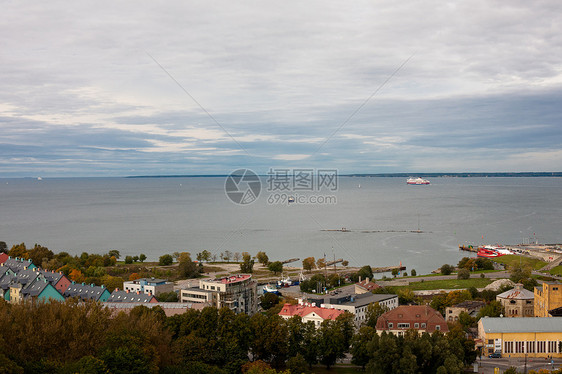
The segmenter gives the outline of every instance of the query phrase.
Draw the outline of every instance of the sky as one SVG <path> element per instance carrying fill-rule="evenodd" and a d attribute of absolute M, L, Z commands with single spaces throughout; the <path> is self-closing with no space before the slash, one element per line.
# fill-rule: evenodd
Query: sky
<path fill-rule="evenodd" d="M 140 1 L 36 2 L 2 1 L 0 8 L 0 177 L 68 177 L 150 175 L 223 174 L 243 167 L 261 173 L 280 168 L 335 168 L 344 173 L 507 171 L 562 171 L 562 1 L 540 1 L 301 1 Z"/>

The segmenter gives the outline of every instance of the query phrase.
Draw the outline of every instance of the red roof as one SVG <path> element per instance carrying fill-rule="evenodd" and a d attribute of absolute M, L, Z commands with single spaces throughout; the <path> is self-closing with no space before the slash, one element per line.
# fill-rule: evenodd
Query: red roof
<path fill-rule="evenodd" d="M 228 276 L 215 280 L 224 284 L 230 284 L 247 280 L 252 277 L 251 276 L 250 274 L 237 274 L 239 275 Z"/>
<path fill-rule="evenodd" d="M 364 289 L 368 291 L 372 291 L 382 287 L 371 281 L 368 281 L 368 279 L 365 279 L 365 280 L 358 282 L 357 285 Z"/>
<path fill-rule="evenodd" d="M 346 312 L 342 310 L 338 310 L 331 308 L 330 309 L 304 305 L 297 305 L 285 304 L 282 309 L 279 313 L 280 316 L 286 316 L 291 317 L 297 315 L 301 317 L 305 317 L 312 313 L 314 313 L 320 317 L 325 320 L 327 319 L 334 320 L 341 314 Z"/>
<path fill-rule="evenodd" d="M 377 331 L 387 330 L 410 329 L 424 330 L 431 333 L 437 330 L 436 326 L 439 326 L 439 331 L 444 332 L 448 332 L 448 326 L 443 316 L 437 311 L 426 305 L 404 305 L 398 307 L 383 314 L 377 319 L 376 328 Z M 409 324 L 409 327 L 398 327 L 398 324 Z M 417 329 L 415 326 L 416 323 L 420 325 Z M 426 323 L 425 327 L 422 327 L 422 323 Z M 392 322 L 392 327 L 388 324 Z"/>
<path fill-rule="evenodd" d="M 6 253 L 0 253 L 0 264 L 4 263 L 9 257 Z"/>

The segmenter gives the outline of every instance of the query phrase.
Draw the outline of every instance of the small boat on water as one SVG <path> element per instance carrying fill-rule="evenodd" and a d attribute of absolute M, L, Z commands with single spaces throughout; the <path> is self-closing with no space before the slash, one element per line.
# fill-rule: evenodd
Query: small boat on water
<path fill-rule="evenodd" d="M 277 288 L 269 284 L 266 284 L 263 288 L 264 293 L 272 293 L 279 294 L 279 292 Z"/>
<path fill-rule="evenodd" d="M 412 177 L 407 179 L 407 184 L 410 185 L 429 185 L 430 183 L 429 181 L 420 177 L 416 178 L 412 178 Z"/>
<path fill-rule="evenodd" d="M 293 196 L 289 196 L 288 199 L 288 203 L 293 203 L 295 202 L 295 198 Z"/>
<path fill-rule="evenodd" d="M 490 246 L 486 245 L 488 246 L 480 247 L 478 249 L 477 256 L 479 257 L 490 258 L 494 258 L 502 256 L 513 253 L 505 247 L 497 246 Z"/>

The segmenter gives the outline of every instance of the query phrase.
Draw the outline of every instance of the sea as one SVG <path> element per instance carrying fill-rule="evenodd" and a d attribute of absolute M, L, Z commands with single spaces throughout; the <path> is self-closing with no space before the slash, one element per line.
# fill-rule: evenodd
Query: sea
<path fill-rule="evenodd" d="M 0 179 L 0 239 L 10 246 L 24 242 L 29 248 L 38 243 L 56 252 L 65 251 L 75 255 L 85 252 L 102 254 L 112 249 L 120 250 L 121 256 L 145 254 L 149 260 L 156 260 L 163 254 L 186 251 L 193 255 L 205 249 L 218 256 L 225 251 L 255 253 L 265 250 L 271 261 L 310 257 L 347 260 L 350 266 L 370 265 L 374 267 L 404 265 L 408 271 L 415 269 L 418 274 L 427 273 L 446 263 L 455 264 L 470 253 L 459 251 L 458 245 L 476 244 L 562 243 L 562 177 L 500 177 L 478 178 L 437 177 L 431 179 L 431 185 L 407 186 L 405 178 L 389 177 L 340 177 L 331 188 L 309 192 L 274 190 L 262 176 L 260 193 L 252 203 L 235 204 L 225 192 L 225 177 L 123 178 L 42 178 Z M 287 196 L 298 196 L 294 203 L 287 203 Z"/>

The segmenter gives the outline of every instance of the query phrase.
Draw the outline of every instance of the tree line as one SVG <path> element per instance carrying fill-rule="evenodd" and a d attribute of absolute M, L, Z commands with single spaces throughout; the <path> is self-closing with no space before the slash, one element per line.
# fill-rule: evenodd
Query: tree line
<path fill-rule="evenodd" d="M 304 323 L 298 315 L 286 321 L 274 313 L 261 313 L 253 315 L 235 314 L 227 308 L 217 309 L 209 306 L 201 310 L 189 310 L 182 314 L 168 317 L 160 307 L 149 308 L 142 306 L 135 307 L 128 315 L 122 312 L 115 316 L 107 309 L 96 303 L 84 303 L 68 300 L 64 302 L 10 304 L 0 300 L 0 366 L 13 373 L 73 373 L 77 372 L 100 373 L 212 373 L 225 374 L 256 373 L 307 373 L 312 365 L 321 364 L 329 368 L 348 353 L 352 354 L 354 364 L 364 366 L 370 373 L 407 373 L 412 372 L 433 373 L 444 365 L 452 373 L 459 373 L 461 368 L 475 359 L 474 342 L 465 338 L 462 328 L 446 336 L 439 333 L 418 335 L 409 331 L 403 338 L 383 333 L 380 337 L 369 325 L 355 332 L 352 314 L 346 313 L 334 321 L 324 321 L 317 329 L 312 322 Z"/>

